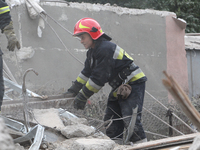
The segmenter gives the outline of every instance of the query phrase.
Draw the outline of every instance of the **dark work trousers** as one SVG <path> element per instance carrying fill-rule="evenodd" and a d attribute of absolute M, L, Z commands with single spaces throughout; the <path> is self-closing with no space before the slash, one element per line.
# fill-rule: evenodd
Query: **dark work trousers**
<path fill-rule="evenodd" d="M 109 96 L 107 105 L 106 112 L 104 119 L 104 121 L 111 119 L 116 119 L 121 118 L 128 117 L 124 119 L 122 120 L 113 121 L 113 123 L 108 127 L 106 131 L 106 135 L 112 139 L 113 138 L 121 138 L 122 140 L 123 136 L 124 128 L 126 128 L 128 127 L 131 120 L 132 112 L 133 112 L 132 109 L 137 107 L 136 106 L 138 105 L 138 108 L 136 122 L 134 129 L 134 132 L 130 140 L 131 142 L 135 142 L 143 139 L 147 137 L 146 136 L 143 129 L 141 121 L 142 111 L 144 97 L 145 89 L 145 82 L 140 82 L 142 83 L 132 84 L 131 85 L 132 89 L 131 93 L 127 99 L 118 100 L 112 96 Z M 131 116 L 129 117 L 126 116 Z"/>
<path fill-rule="evenodd" d="M 3 60 L 2 56 L 3 54 L 0 48 L 0 110 L 1 112 L 2 101 L 3 103 L 4 91 L 4 86 L 3 73 Z"/>

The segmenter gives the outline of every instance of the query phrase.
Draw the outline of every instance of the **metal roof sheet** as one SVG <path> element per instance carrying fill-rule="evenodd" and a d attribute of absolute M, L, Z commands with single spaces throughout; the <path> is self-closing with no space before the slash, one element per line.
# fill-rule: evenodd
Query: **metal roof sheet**
<path fill-rule="evenodd" d="M 188 33 L 190 34 L 186 34 L 185 37 L 185 49 L 190 50 L 195 50 L 193 49 L 197 50 L 200 50 L 200 33 Z"/>

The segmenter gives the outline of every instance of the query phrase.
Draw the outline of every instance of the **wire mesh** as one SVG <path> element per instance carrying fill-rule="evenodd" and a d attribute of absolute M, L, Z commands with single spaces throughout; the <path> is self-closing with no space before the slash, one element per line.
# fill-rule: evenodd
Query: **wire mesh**
<path fill-rule="evenodd" d="M 174 100 L 170 102 L 168 101 L 168 97 L 163 97 L 156 99 L 156 100 L 146 93 L 146 94 L 143 107 L 146 109 L 143 109 L 142 116 L 142 121 L 143 127 L 146 133 L 148 141 L 149 140 L 155 140 L 164 138 L 168 137 L 177 136 L 185 134 L 193 133 L 192 129 L 189 129 L 193 127 L 191 123 Z M 80 111 L 74 111 L 72 107 L 69 111 L 80 117 L 84 117 L 84 118 L 88 119 L 90 125 L 91 125 L 99 129 L 104 133 L 105 133 L 105 129 L 103 125 L 103 118 L 105 114 L 105 112 L 107 101 L 107 92 L 109 92 L 104 90 L 106 89 L 103 89 L 97 93 L 91 98 L 90 98 L 89 102 L 86 106 L 86 109 L 84 109 L 84 112 Z M 169 116 L 167 116 L 167 112 L 169 109 L 172 110 L 172 122 L 171 126 L 176 130 L 172 129 L 172 133 L 170 135 Z M 190 128 L 188 128 L 185 124 L 187 124 Z M 147 109 L 148 111 L 144 110 Z"/>
<path fill-rule="evenodd" d="M 175 114 L 179 117 L 180 118 L 178 118 L 172 114 L 171 122 L 171 126 L 178 130 L 179 131 L 183 134 L 186 134 L 193 133 L 187 126 L 182 123 L 182 121 L 184 122 L 190 126 L 191 126 L 191 124 L 187 117 L 184 114 L 180 108 L 176 103 L 177 102 L 173 101 L 169 102 L 167 97 L 160 99 L 158 99 L 160 103 L 167 107 L 166 108 L 165 108 L 161 105 L 154 99 L 147 94 L 143 106 L 149 110 L 152 114 L 151 114 L 143 109 L 142 117 L 142 121 L 145 132 L 146 130 L 147 136 L 149 140 L 154 140 L 163 138 L 161 135 L 169 137 L 172 136 L 176 136 L 181 135 L 180 133 L 174 130 L 173 130 L 171 135 L 170 133 L 170 127 L 152 115 L 153 114 L 160 118 L 162 120 L 169 124 L 170 124 L 169 117 L 168 115 L 167 117 L 167 113 L 169 109 Z M 150 133 L 151 131 L 151 134 L 148 133 L 147 134 L 148 130 Z M 152 134 L 152 133 L 156 133 L 154 134 Z M 168 110 L 166 109 L 167 108 L 168 108 Z M 180 119 L 182 120 L 181 122 Z M 158 134 L 160 135 L 155 135 Z"/>

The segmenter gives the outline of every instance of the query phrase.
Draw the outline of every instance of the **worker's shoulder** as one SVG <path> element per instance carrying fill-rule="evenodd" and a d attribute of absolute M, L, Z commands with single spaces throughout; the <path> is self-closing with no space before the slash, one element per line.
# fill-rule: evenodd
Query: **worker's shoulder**
<path fill-rule="evenodd" d="M 115 49 L 116 48 L 116 44 L 113 43 L 108 41 L 102 41 L 101 43 L 95 51 L 95 55 L 97 58 L 108 57 L 112 57 Z"/>
<path fill-rule="evenodd" d="M 116 44 L 109 41 L 102 41 L 99 47 L 99 48 L 101 51 L 105 51 L 114 50 L 116 48 Z"/>
<path fill-rule="evenodd" d="M 0 7 L 8 6 L 8 5 L 5 1 L 1 0 L 0 1 Z"/>

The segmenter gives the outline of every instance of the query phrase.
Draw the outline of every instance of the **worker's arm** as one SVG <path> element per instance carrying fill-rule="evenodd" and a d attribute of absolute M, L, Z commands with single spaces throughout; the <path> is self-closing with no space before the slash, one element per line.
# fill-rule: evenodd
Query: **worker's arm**
<path fill-rule="evenodd" d="M 90 98 L 93 94 L 98 92 L 104 85 L 108 80 L 111 74 L 112 67 L 112 63 L 110 62 L 112 58 L 112 55 L 109 54 L 107 50 L 99 50 L 96 54 L 95 56 L 96 60 L 95 60 L 93 68 L 88 80 L 83 86 L 75 98 L 74 103 L 74 108 L 79 109 L 84 109 L 86 103 L 88 98 Z"/>
<path fill-rule="evenodd" d="M 0 1 L 0 29 L 3 30 L 3 28 L 9 24 L 12 20 L 11 19 L 9 5 L 8 7 L 7 3 L 1 0 Z"/>
<path fill-rule="evenodd" d="M 16 35 L 14 31 L 13 24 L 11 19 L 9 6 L 4 1 L 0 0 L 0 28 L 3 34 L 4 33 L 6 35 L 8 42 L 8 46 L 6 47 L 10 50 L 8 51 L 14 51 L 15 47 L 16 46 L 19 50 L 20 48 L 20 44 L 16 37 Z"/>

